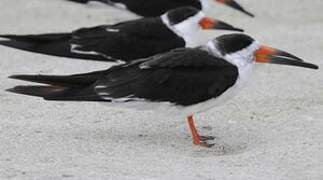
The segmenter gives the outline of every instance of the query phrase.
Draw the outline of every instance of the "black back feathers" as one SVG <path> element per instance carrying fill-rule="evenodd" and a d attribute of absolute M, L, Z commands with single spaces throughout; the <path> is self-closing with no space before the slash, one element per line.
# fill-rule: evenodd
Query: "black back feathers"
<path fill-rule="evenodd" d="M 178 8 L 168 11 L 167 16 L 169 18 L 170 24 L 171 25 L 177 24 L 197 14 L 200 10 L 197 9 L 193 7 L 187 6 Z"/>

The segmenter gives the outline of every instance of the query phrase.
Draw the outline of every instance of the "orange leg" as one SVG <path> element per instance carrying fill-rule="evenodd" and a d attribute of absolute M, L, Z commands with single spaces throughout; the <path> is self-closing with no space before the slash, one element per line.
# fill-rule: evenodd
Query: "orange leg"
<path fill-rule="evenodd" d="M 210 144 L 205 141 L 209 140 L 213 140 L 214 138 L 210 136 L 201 136 L 199 135 L 195 126 L 194 120 L 192 115 L 191 115 L 187 117 L 187 119 L 192 136 L 193 140 L 193 143 L 196 145 L 198 145 L 207 147 L 211 147 L 215 144 Z"/>
<path fill-rule="evenodd" d="M 188 116 L 187 119 L 191 132 L 193 140 L 193 143 L 196 145 L 200 145 L 201 143 L 200 137 L 196 129 L 194 121 L 192 114 L 191 116 Z"/>

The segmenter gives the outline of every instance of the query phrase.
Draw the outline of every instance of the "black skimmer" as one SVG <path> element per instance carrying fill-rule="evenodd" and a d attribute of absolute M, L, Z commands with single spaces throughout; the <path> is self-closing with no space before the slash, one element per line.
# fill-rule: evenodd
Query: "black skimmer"
<path fill-rule="evenodd" d="M 0 44 L 6 46 L 23 50 L 50 55 L 65 57 L 94 60 L 109 61 L 127 61 L 135 59 L 148 57 L 160 53 L 165 52 L 180 47 L 188 47 L 193 46 L 195 34 L 200 29 L 215 29 L 243 31 L 221 21 L 208 17 L 201 11 L 195 8 L 187 6 L 171 10 L 159 17 L 151 18 L 146 18 L 124 22 L 113 25 L 105 25 L 89 28 L 83 28 L 70 33 L 45 34 L 37 35 L 0 35 L 1 38 L 5 38 L 5 40 L 0 40 Z"/>
<path fill-rule="evenodd" d="M 67 0 L 71 1 L 85 4 L 86 3 L 94 1 L 103 3 L 114 6 L 118 8 L 128 10 L 138 15 L 146 17 L 153 17 L 158 16 L 162 14 L 171 9 L 186 6 L 192 6 L 199 9 L 203 11 L 207 10 L 209 7 L 209 0 L 148 0 L 93 0 Z M 213 1 L 226 5 L 247 15 L 254 18 L 254 15 L 246 10 L 234 0 L 213 0 Z"/>
<path fill-rule="evenodd" d="M 301 59 L 286 52 L 266 46 L 260 44 L 249 36 L 242 34 L 231 34 L 221 36 L 207 43 L 206 45 L 195 48 L 179 48 L 166 53 L 153 56 L 149 58 L 136 60 L 126 64 L 115 66 L 107 70 L 88 73 L 63 76 L 29 75 L 14 75 L 9 78 L 27 81 L 46 84 L 48 85 L 24 86 L 17 86 L 7 91 L 21 94 L 42 97 L 46 100 L 73 101 L 106 101 L 114 106 L 123 106 L 137 108 L 148 108 L 164 113 L 179 113 L 186 116 L 190 128 L 192 133 L 194 144 L 205 146 L 212 146 L 206 141 L 212 137 L 200 136 L 195 127 L 193 119 L 193 114 L 199 113 L 221 104 L 235 95 L 247 82 L 251 74 L 254 62 L 279 64 L 303 67 L 314 69 L 318 69 L 318 66 L 305 62 Z"/>

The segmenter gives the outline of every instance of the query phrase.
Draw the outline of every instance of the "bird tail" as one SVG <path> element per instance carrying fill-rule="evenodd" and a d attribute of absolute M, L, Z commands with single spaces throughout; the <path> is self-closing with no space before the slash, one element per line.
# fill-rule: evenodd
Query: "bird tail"
<path fill-rule="evenodd" d="M 9 89 L 7 89 L 8 92 L 12 92 L 13 93 L 27 95 L 31 96 L 42 97 L 46 99 L 56 97 L 56 98 L 60 96 L 58 95 L 61 94 L 67 90 L 69 88 L 57 86 L 16 86 L 16 87 Z"/>
<path fill-rule="evenodd" d="M 53 100 L 76 101 L 104 101 L 95 91 L 91 86 L 91 85 L 101 77 L 102 77 L 105 71 L 97 71 L 91 73 L 71 75 L 67 76 L 59 76 L 37 75 L 18 75 L 10 76 L 9 78 L 20 80 L 45 84 L 48 85 L 28 86 L 17 86 L 13 88 L 6 90 L 9 92 L 31 96 L 42 97 L 47 100 Z"/>
<path fill-rule="evenodd" d="M 21 41 L 37 42 L 40 43 L 46 43 L 54 41 L 63 40 L 67 39 L 71 37 L 71 34 L 69 33 L 53 33 L 51 34 L 30 35 L 11 35 L 3 34 L 5 35 L 0 35 L 1 38 L 12 39 L 10 40 Z"/>
<path fill-rule="evenodd" d="M 82 59 L 93 60 L 104 61 L 107 59 L 101 56 L 89 54 L 85 54 L 73 53 L 71 50 L 71 46 L 70 41 L 73 36 L 69 33 L 50 33 L 52 34 L 29 35 L 0 35 L 0 45 L 31 52 L 39 53 L 43 54 L 56 56 Z"/>
<path fill-rule="evenodd" d="M 96 81 L 101 77 L 108 71 L 106 70 L 102 71 L 97 71 L 88 73 L 71 75 L 64 76 L 46 75 L 13 75 L 8 78 L 26 81 L 51 85 L 61 86 L 72 87 L 88 86 Z"/>

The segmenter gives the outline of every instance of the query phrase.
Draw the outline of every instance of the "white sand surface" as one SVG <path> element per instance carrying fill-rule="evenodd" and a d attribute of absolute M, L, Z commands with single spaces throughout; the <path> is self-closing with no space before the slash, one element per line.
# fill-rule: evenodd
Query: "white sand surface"
<path fill-rule="evenodd" d="M 253 19 L 218 4 L 213 4 L 210 15 L 244 28 L 246 32 L 264 43 L 290 52 L 322 67 L 319 71 L 299 68 L 273 65 L 258 65 L 248 86 L 240 95 L 225 105 L 196 116 L 197 124 L 202 134 L 216 135 L 215 146 L 209 149 L 193 146 L 185 120 L 181 118 L 164 116 L 150 112 L 139 112 L 108 107 L 98 103 L 56 102 L 47 102 L 41 99 L 7 93 L 3 90 L 25 82 L 11 80 L 6 77 L 13 74 L 26 73 L 64 74 L 92 71 L 109 67 L 106 63 L 73 60 L 29 53 L 0 46 L 0 179 L 29 179 L 52 180 L 109 179 L 113 180 L 136 179 L 155 180 L 164 179 L 245 180 L 323 180 L 323 7 L 323 0 L 237 0 L 257 17 Z M 0 34 L 15 33 L 19 34 L 69 31 L 81 27 L 122 21 L 137 18 L 132 14 L 109 7 L 89 7 L 57 0 L 0 0 Z M 206 32 L 199 35 L 201 43 L 224 32 Z"/>

